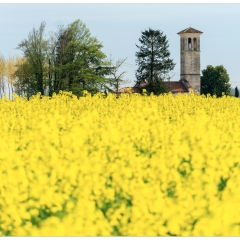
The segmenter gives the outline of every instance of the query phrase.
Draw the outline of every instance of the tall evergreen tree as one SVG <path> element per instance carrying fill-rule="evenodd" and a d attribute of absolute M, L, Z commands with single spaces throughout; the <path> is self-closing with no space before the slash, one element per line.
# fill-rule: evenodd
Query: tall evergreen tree
<path fill-rule="evenodd" d="M 176 65 L 170 57 L 170 53 L 168 49 L 169 47 L 168 41 L 166 37 L 162 31 L 150 29 L 143 31 L 139 41 L 141 45 L 135 45 L 140 50 L 136 54 L 136 61 L 138 68 L 135 75 L 136 75 L 137 83 L 145 82 L 149 82 L 147 90 L 156 94 L 162 93 L 166 90 L 163 83 L 164 80 L 169 77 L 169 72 L 174 69 L 175 65 Z"/>
<path fill-rule="evenodd" d="M 239 91 L 237 87 L 235 89 L 235 97 L 237 97 L 238 99 L 239 95 Z"/>

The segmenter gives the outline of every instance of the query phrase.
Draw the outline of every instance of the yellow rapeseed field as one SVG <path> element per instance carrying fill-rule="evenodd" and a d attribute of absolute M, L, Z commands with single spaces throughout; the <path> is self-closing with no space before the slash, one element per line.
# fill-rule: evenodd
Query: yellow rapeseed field
<path fill-rule="evenodd" d="M 84 97 L 79 98 L 65 91 L 51 97 L 37 95 L 28 100 L 15 96 L 15 101 L 3 97 L 0 101 L 0 235 L 25 236 L 165 236 L 173 235 L 182 236 L 240 236 L 240 115 L 240 99 L 224 96 L 220 98 L 192 94 L 173 96 L 169 94 L 158 96 L 151 95 L 123 94 L 118 98 L 114 95 L 97 94 L 92 96 L 86 92 Z"/>

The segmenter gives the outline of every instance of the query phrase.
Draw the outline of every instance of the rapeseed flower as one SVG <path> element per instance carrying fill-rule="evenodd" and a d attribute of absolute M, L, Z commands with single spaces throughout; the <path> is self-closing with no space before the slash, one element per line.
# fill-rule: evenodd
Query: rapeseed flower
<path fill-rule="evenodd" d="M 1 133 L 0 146 L 0 236 L 172 236 L 236 236 L 240 234 L 239 224 L 240 220 L 240 167 L 239 158 L 240 142 L 238 134 L 240 130 L 239 116 L 240 106 L 239 99 L 227 95 L 221 98 L 199 95 L 178 95 L 166 94 L 158 96 L 143 94 L 122 94 L 117 98 L 113 93 L 106 96 L 102 94 L 91 95 L 85 90 L 84 97 L 78 98 L 69 92 L 62 91 L 50 97 L 35 95 L 28 100 L 14 95 L 14 100 L 5 98 L 0 99 L 0 129 Z"/>

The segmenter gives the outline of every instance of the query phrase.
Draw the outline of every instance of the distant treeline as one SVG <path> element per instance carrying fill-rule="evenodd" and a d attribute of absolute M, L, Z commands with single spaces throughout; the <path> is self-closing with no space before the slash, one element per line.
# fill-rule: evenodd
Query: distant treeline
<path fill-rule="evenodd" d="M 53 92 L 58 92 L 61 90 L 71 91 L 80 97 L 84 89 L 91 93 L 95 93 L 99 91 L 111 91 L 118 90 L 120 83 L 125 82 L 122 78 L 123 74 L 119 77 L 116 72 L 125 59 L 114 62 L 111 58 L 109 60 L 102 51 L 103 46 L 96 37 L 92 37 L 90 31 L 81 20 L 77 20 L 65 27 L 60 25 L 57 31 L 50 33 L 48 37 L 45 37 L 45 22 L 41 23 L 39 29 L 33 28 L 26 39 L 22 40 L 17 49 L 22 50 L 23 56 L 21 57 L 16 56 L 6 59 L 1 54 L 0 59 L 0 95 L 6 93 L 10 96 L 14 92 L 21 96 L 25 94 L 28 96 L 34 95 L 39 92 L 42 94 L 51 96 Z"/>

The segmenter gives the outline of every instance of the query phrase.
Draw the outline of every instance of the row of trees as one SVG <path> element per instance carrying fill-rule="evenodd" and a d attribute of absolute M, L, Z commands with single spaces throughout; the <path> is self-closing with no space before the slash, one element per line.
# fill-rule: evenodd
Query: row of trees
<path fill-rule="evenodd" d="M 119 69 L 126 59 L 121 59 L 114 61 L 111 56 L 108 59 L 102 51 L 103 45 L 98 41 L 96 37 L 92 37 L 90 31 L 81 20 L 77 20 L 65 27 L 62 26 L 58 28 L 57 32 L 52 32 L 46 39 L 45 34 L 45 22 L 41 23 L 39 29 L 34 28 L 29 34 L 27 38 L 22 41 L 17 48 L 22 51 L 23 57 L 8 61 L 0 58 L 0 64 L 9 65 L 6 71 L 0 68 L 1 77 L 3 84 L 6 75 L 10 84 L 10 89 L 14 88 L 16 93 L 21 96 L 25 94 L 30 96 L 39 92 L 43 95 L 47 95 L 51 96 L 53 92 L 58 92 L 61 90 L 71 91 L 79 97 L 84 89 L 92 93 L 100 91 L 118 91 L 120 84 L 128 82 L 124 78 L 124 72 L 119 73 Z M 10 69 L 11 62 L 11 71 Z"/>
<path fill-rule="evenodd" d="M 45 22 L 41 23 L 39 29 L 34 28 L 29 34 L 27 38 L 20 42 L 17 48 L 22 51 L 24 57 L 10 57 L 6 60 L 0 55 L 0 92 L 4 94 L 6 82 L 8 86 L 9 92 L 13 92 L 13 88 L 18 95 L 22 95 L 26 94 L 30 96 L 39 92 L 44 95 L 49 95 L 60 90 L 71 91 L 80 97 L 84 89 L 93 94 L 100 91 L 119 91 L 121 84 L 129 82 L 124 77 L 125 72 L 119 73 L 119 69 L 127 58 L 114 61 L 110 55 L 109 60 L 102 51 L 103 46 L 96 37 L 92 37 L 90 31 L 81 20 L 77 20 L 65 27 L 61 25 L 56 32 L 51 32 L 47 38 L 45 36 Z M 147 91 L 158 95 L 167 91 L 163 82 L 170 79 L 170 73 L 176 65 L 170 57 L 168 40 L 162 31 L 150 29 L 143 31 L 139 40 L 140 44 L 135 46 L 139 49 L 136 53 L 136 63 L 138 67 L 136 71 L 136 83 L 148 82 Z M 202 71 L 201 82 L 201 93 L 221 96 L 223 91 L 228 96 L 230 93 L 229 75 L 223 65 L 214 67 L 210 65 Z"/>

